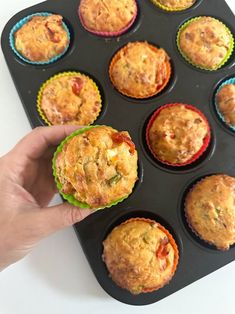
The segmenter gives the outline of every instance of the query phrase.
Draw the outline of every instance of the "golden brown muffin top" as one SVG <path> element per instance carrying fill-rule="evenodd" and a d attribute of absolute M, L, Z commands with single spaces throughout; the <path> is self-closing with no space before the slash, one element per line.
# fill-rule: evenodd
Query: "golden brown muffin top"
<path fill-rule="evenodd" d="M 235 126 L 235 85 L 233 84 L 226 84 L 228 85 L 224 85 L 218 93 L 216 97 L 219 110 L 223 116 L 227 124 L 229 124 L 233 126 Z"/>
<path fill-rule="evenodd" d="M 62 16 L 58 15 L 51 15 L 49 16 L 34 16 L 25 24 L 14 34 L 15 40 L 15 46 L 17 50 L 20 54 L 26 58 L 31 61 L 38 62 L 47 61 L 60 54 L 65 50 L 69 43 L 69 38 L 68 34 L 63 25 L 62 20 Z"/>
<path fill-rule="evenodd" d="M 78 200 L 87 204 L 92 208 L 97 208 L 104 207 L 121 198 L 125 197 L 131 193 L 137 178 L 137 153 L 133 142 L 132 142 L 128 132 L 119 132 L 112 128 L 107 126 L 97 126 L 73 137 L 66 142 L 63 147 L 61 152 L 57 155 L 56 164 L 57 175 L 59 180 L 62 185 L 62 193 L 73 195 Z"/>
<path fill-rule="evenodd" d="M 40 106 L 48 121 L 53 125 L 62 124 L 85 125 L 91 124 L 96 118 L 101 108 L 101 98 L 98 90 L 94 82 L 87 76 L 77 73 L 75 73 L 53 78 L 47 83 L 43 89 L 41 96 L 41 101 Z"/>
<path fill-rule="evenodd" d="M 179 44 L 182 51 L 194 64 L 199 66 L 203 68 L 215 69 L 219 66 L 226 56 L 229 50 L 231 43 L 231 35 L 225 26 L 218 20 L 214 18 L 210 17 L 200 17 L 199 19 L 193 20 L 181 31 L 179 39 Z"/>
<path fill-rule="evenodd" d="M 106 265 L 114 282 L 121 287 L 128 290 L 133 294 L 138 294 L 152 289 L 156 290 L 167 284 L 174 274 L 175 255 L 175 251 L 167 236 L 159 227 L 158 223 L 151 223 L 139 220 L 129 221 L 120 225 L 113 229 L 103 243 L 104 247 L 103 258 Z"/>
<path fill-rule="evenodd" d="M 80 4 L 79 11 L 83 22 L 88 29 L 92 31 L 103 32 L 116 32 L 120 31 L 129 25 L 135 16 L 137 11 L 137 6 L 135 0 L 82 0 Z"/>
<path fill-rule="evenodd" d="M 200 114 L 186 107 L 182 104 L 168 107 L 162 109 L 153 122 L 149 130 L 149 142 L 152 150 L 160 160 L 174 164 L 179 164 L 184 163 L 191 159 L 201 148 L 203 145 L 205 137 L 208 135 L 208 125 L 200 115 Z"/>
<path fill-rule="evenodd" d="M 192 6 L 196 1 L 197 0 L 157 0 L 157 2 L 158 2 L 164 6 L 169 8 L 172 9 L 176 9 L 174 10 L 181 9 L 186 9 Z"/>
<path fill-rule="evenodd" d="M 213 175 L 203 179 L 196 184 L 189 193 L 186 198 L 185 212 L 190 225 L 203 240 L 215 245 L 218 249 L 225 250 L 229 249 L 230 245 L 235 244 L 235 178 L 225 175 Z"/>
<path fill-rule="evenodd" d="M 114 61 L 110 68 L 110 73 L 112 81 L 115 86 L 119 91 L 132 97 L 148 97 L 153 95 L 160 85 L 161 86 L 165 82 L 167 74 L 166 64 L 169 60 L 167 53 L 163 49 L 159 49 L 145 42 L 133 42 L 128 44 L 117 53 L 117 57 L 114 56 Z"/>

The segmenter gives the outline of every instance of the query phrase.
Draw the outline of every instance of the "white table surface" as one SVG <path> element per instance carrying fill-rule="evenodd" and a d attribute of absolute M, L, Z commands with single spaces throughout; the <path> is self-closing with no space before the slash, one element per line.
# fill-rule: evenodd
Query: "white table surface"
<path fill-rule="evenodd" d="M 121 303 L 108 296 L 98 284 L 88 264 L 78 241 L 72 228 L 68 228 L 42 241 L 38 246 L 28 257 L 0 273 L 0 314 L 47 314 L 100 313 L 128 313 L 132 311 L 145 314 L 156 313 L 167 314 L 176 313 L 187 314 L 192 313 L 211 314 L 234 314 L 235 263 L 234 262 L 183 289 L 168 297 L 154 304 L 141 307 L 132 307 Z M 0 55 L 0 91 L 1 99 L 0 132 L 1 136 L 0 145 L 0 155 L 5 153 L 24 135 L 30 131 L 30 127 L 6 65 L 1 50 Z M 23 9 L 39 2 L 35 0 L 18 1 L 14 0 L 2 1 L 0 13 L 0 32 L 6 23 L 14 14 Z M 235 0 L 227 0 L 228 3 L 235 13 Z"/>

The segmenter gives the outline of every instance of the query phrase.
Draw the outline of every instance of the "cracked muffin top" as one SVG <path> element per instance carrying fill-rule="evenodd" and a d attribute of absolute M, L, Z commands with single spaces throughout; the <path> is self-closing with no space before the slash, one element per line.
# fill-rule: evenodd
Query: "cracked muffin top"
<path fill-rule="evenodd" d="M 65 73 L 55 77 L 46 82 L 39 94 L 39 106 L 49 123 L 53 125 L 63 124 L 86 125 L 91 124 L 97 117 L 101 109 L 101 99 L 99 91 L 92 79 L 87 76 L 80 73 Z"/>
<path fill-rule="evenodd" d="M 137 8 L 136 1 L 134 0 L 82 0 L 79 7 L 79 13 L 81 21 L 84 26 L 88 31 L 100 33 L 110 33 L 110 34 L 123 31 L 131 25 L 135 18 L 137 13 Z"/>
<path fill-rule="evenodd" d="M 149 140 L 149 144 L 153 153 L 159 160 L 173 164 L 182 164 L 192 159 L 195 154 L 198 153 L 203 146 L 204 140 L 209 133 L 208 125 L 199 113 L 189 108 L 183 104 L 177 104 L 175 105 L 163 107 L 153 120 L 147 135 Z"/>
<path fill-rule="evenodd" d="M 15 45 L 16 50 L 24 57 L 29 60 L 35 62 L 44 62 L 48 61 L 54 57 L 63 53 L 69 44 L 69 36 L 66 30 L 63 25 L 62 16 L 56 15 L 43 16 L 37 15 L 39 16 L 34 16 L 27 22 L 17 31 L 14 33 Z"/>
<path fill-rule="evenodd" d="M 184 55 L 195 65 L 205 69 L 217 69 L 227 57 L 230 49 L 233 38 L 230 32 L 223 23 L 216 19 L 211 17 L 204 16 L 191 21 L 180 31 L 179 38 L 179 47 Z"/>
<path fill-rule="evenodd" d="M 61 151 L 57 154 L 55 162 L 57 177 L 61 185 L 61 192 L 67 195 L 73 195 L 76 200 L 86 204 L 92 208 L 101 208 L 109 205 L 118 200 L 126 197 L 131 193 L 137 178 L 137 152 L 128 132 L 120 132 L 108 126 L 96 126 L 88 129 L 82 133 L 73 136 L 64 143 Z"/>
<path fill-rule="evenodd" d="M 174 10 L 181 10 L 186 9 L 192 6 L 196 1 L 197 0 L 156 0 L 156 2 L 166 7 L 167 8 Z"/>
<path fill-rule="evenodd" d="M 227 124 L 232 126 L 235 127 L 235 85 L 233 84 L 228 84 L 223 86 L 217 94 L 216 97 L 218 108 L 224 119 Z"/>
<path fill-rule="evenodd" d="M 169 57 L 165 51 L 154 46 L 146 42 L 131 42 L 117 52 L 112 61 L 110 67 L 110 78 L 113 84 L 121 93 L 134 98 L 148 98 L 160 92 L 168 82 L 170 75 L 170 68 Z"/>
<path fill-rule="evenodd" d="M 174 274 L 178 261 L 178 250 L 174 240 L 167 230 L 158 223 L 152 220 L 140 218 L 133 218 L 114 228 L 103 242 L 104 249 L 103 254 L 103 259 L 114 282 L 119 286 L 130 291 L 132 294 L 136 294 L 153 291 L 162 287 L 168 283 Z"/>
<path fill-rule="evenodd" d="M 218 249 L 225 250 L 229 249 L 229 247 L 235 243 L 235 178 L 225 175 L 213 175 L 205 178 L 195 184 L 187 196 L 185 204 L 185 211 L 188 222 L 192 228 L 202 239 L 211 244 L 215 245 Z"/>

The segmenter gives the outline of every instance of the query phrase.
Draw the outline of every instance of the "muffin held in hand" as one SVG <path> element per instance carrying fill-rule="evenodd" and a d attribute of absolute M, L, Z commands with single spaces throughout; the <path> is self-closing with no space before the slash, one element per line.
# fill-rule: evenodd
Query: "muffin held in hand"
<path fill-rule="evenodd" d="M 14 32 L 14 47 L 19 54 L 24 58 L 29 61 L 34 62 L 48 62 L 61 55 L 67 50 L 69 43 L 70 39 L 69 33 L 67 28 L 63 22 L 63 17 L 59 15 L 51 14 L 40 14 L 40 13 L 30 17 L 19 29 Z"/>
<path fill-rule="evenodd" d="M 160 161 L 169 165 L 176 166 L 183 166 L 191 163 L 201 156 L 209 144 L 210 138 L 210 131 L 208 123 L 203 114 L 193 106 L 177 103 L 160 107 L 152 116 L 147 127 L 146 137 L 148 145 L 153 155 Z"/>
<path fill-rule="evenodd" d="M 58 188 L 63 197 L 73 204 L 82 207 L 87 207 L 97 209 L 111 206 L 127 198 L 132 191 L 137 179 L 137 154 L 135 147 L 127 131 L 120 132 L 108 126 L 91 126 L 77 131 L 65 139 L 58 148 L 53 159 L 53 163 L 54 173 Z"/>
<path fill-rule="evenodd" d="M 233 84 L 225 84 L 219 91 L 216 96 L 217 109 L 225 122 L 228 125 L 235 129 L 235 85 Z"/>
<path fill-rule="evenodd" d="M 178 42 L 178 46 L 182 54 L 189 62 L 198 67 L 203 69 L 210 70 L 216 70 L 222 66 L 226 62 L 230 56 L 233 49 L 234 42 L 232 33 L 230 31 L 223 23 L 216 19 L 211 17 L 202 16 L 202 17 L 193 18 L 184 24 L 179 31 L 177 40 Z"/>
<path fill-rule="evenodd" d="M 85 126 L 93 123 L 99 114 L 101 109 L 101 97 L 98 88 L 92 79 L 85 75 L 78 72 L 67 72 L 56 75 L 44 83 L 39 92 L 38 97 L 38 111 L 47 124 L 51 125 L 68 124 Z"/>
<path fill-rule="evenodd" d="M 193 6 L 196 1 L 197 0 L 152 0 L 154 4 L 155 4 L 161 8 L 167 11 L 178 11 L 185 10 Z"/>
<path fill-rule="evenodd" d="M 128 30 L 134 22 L 136 18 L 137 14 L 137 5 L 135 0 L 101 0 L 81 0 L 78 12 L 79 14 L 80 20 L 84 28 L 90 32 L 102 36 L 117 36 L 122 34 Z"/>
<path fill-rule="evenodd" d="M 205 178 L 196 183 L 186 197 L 185 210 L 186 217 L 190 226 L 199 237 L 205 241 L 216 246 L 219 250 L 228 250 L 230 246 L 235 243 L 235 202 L 234 204 L 235 196 L 235 178 L 225 175 L 213 175 Z"/>
<path fill-rule="evenodd" d="M 133 42 L 128 44 L 116 53 L 111 62 L 109 70 L 110 78 L 113 84 L 119 92 L 127 96 L 135 98 L 147 98 L 158 94 L 167 84 L 170 78 L 171 72 L 171 68 L 168 54 L 162 49 L 160 49 L 146 42 Z"/>
<path fill-rule="evenodd" d="M 141 218 L 134 218 L 129 220 L 114 228 L 103 242 L 104 249 L 103 254 L 103 258 L 112 279 L 117 285 L 129 291 L 133 294 L 137 294 L 151 292 L 160 288 L 169 283 L 175 272 L 179 258 L 177 246 L 171 234 L 162 226 L 153 220 Z"/>

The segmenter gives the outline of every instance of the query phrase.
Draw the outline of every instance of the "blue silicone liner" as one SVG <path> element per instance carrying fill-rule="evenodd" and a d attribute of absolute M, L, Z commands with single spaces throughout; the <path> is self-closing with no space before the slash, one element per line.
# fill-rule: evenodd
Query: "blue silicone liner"
<path fill-rule="evenodd" d="M 235 132 L 235 126 L 233 126 L 227 123 L 224 118 L 222 114 L 219 109 L 217 102 L 217 95 L 224 86 L 230 84 L 234 84 L 235 86 L 235 77 L 234 77 L 232 78 L 231 78 L 227 80 L 222 83 L 221 83 L 216 92 L 214 100 L 215 108 L 217 113 L 219 117 L 226 125 L 227 126 L 233 131 Z"/>
<path fill-rule="evenodd" d="M 27 63 L 35 65 L 41 65 L 50 64 L 56 61 L 60 58 L 65 54 L 69 47 L 70 41 L 70 32 L 67 26 L 64 22 L 62 22 L 63 26 L 66 31 L 68 35 L 69 42 L 68 45 L 62 53 L 54 57 L 47 61 L 35 62 L 29 60 L 22 56 L 17 50 L 15 46 L 14 33 L 17 31 L 25 24 L 34 16 L 48 16 L 52 15 L 52 13 L 44 12 L 41 12 L 37 13 L 29 15 L 17 22 L 11 30 L 9 36 L 9 42 L 10 46 L 15 54 L 22 60 Z"/>

